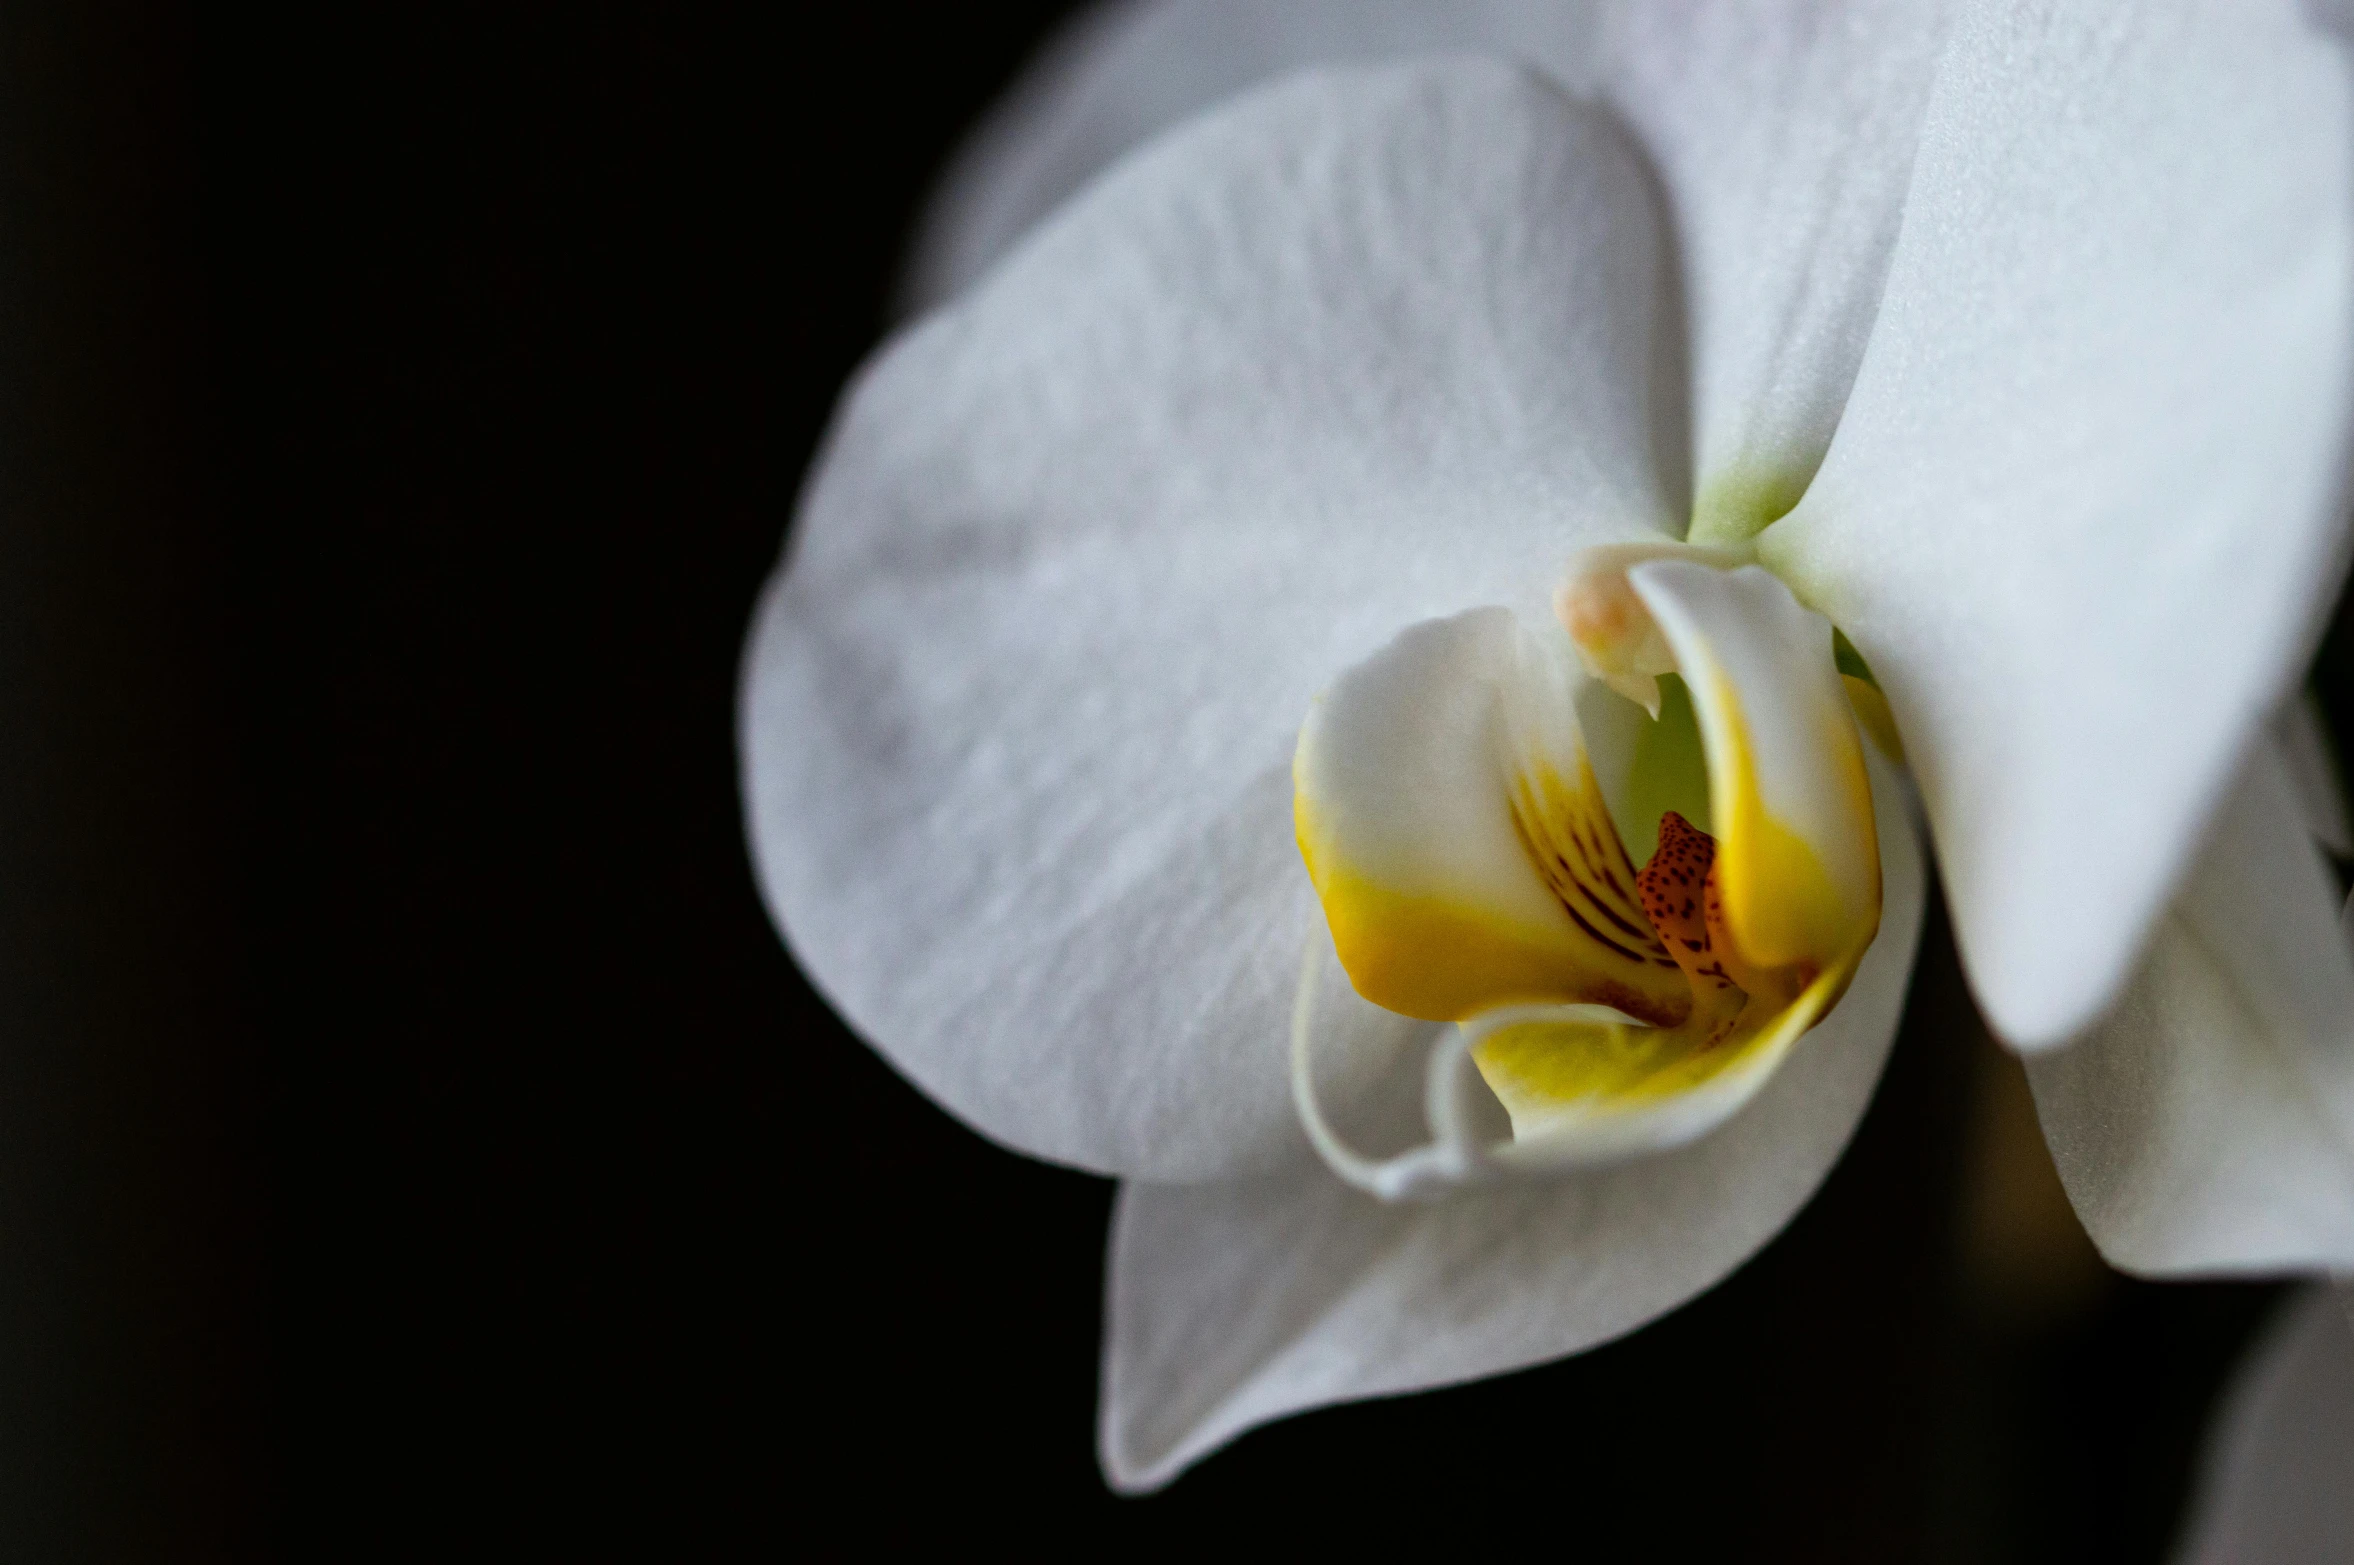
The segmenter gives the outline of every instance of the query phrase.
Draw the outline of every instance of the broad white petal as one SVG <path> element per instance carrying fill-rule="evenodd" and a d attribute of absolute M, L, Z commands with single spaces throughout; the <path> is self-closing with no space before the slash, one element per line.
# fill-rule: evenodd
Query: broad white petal
<path fill-rule="evenodd" d="M 2092 1021 L 2124 982 L 2246 743 L 2307 658 L 2344 563 L 2342 479 L 2354 291 L 2347 63 L 2291 0 L 2045 5 L 1989 0 L 1971 6 L 1940 69 L 1884 301 L 1832 451 L 1798 510 L 1759 538 L 1760 557 L 1854 640 L 1889 698 L 1929 814 L 1966 968 L 1996 1030 L 2022 1049 L 2059 1044 Z"/>
<path fill-rule="evenodd" d="M 1127 1184 L 1114 1219 L 1100 1450 L 1110 1481 L 1127 1491 L 1155 1488 L 1246 1429 L 1307 1407 L 1470 1380 L 1578 1351 L 1637 1328 L 1714 1284 L 1769 1240 L 1811 1195 L 1844 1147 L 1867 1103 L 1901 1012 L 1923 905 L 1922 857 L 1902 807 L 1882 811 L 1886 906 L 1880 932 L 1845 998 L 1738 1116 L 1696 1144 L 1624 1164 L 1426 1202 L 1386 1203 L 1354 1191 L 1314 1163 L 1276 1179 L 1185 1188 Z M 1404 1047 L 1398 1018 L 1376 1011 L 1370 1020 L 1392 1061 Z M 1412 1137 L 1412 1127 L 1391 1126 L 1389 1142 L 1366 1136 L 1377 1151 Z"/>
<path fill-rule="evenodd" d="M 2147 1276 L 2354 1268 L 2354 959 L 2338 929 L 2336 892 L 2305 825 L 2288 774 L 2268 745 L 2256 749 L 2118 1007 L 2083 1039 L 2026 1062 L 2046 1135 L 2072 1201 L 2103 1255 L 2122 1269 Z"/>
<path fill-rule="evenodd" d="M 1578 547 L 1667 525 L 1649 421 L 1660 228 L 1637 158 L 1606 120 L 1513 68 L 1459 62 L 1299 79 L 1229 106 L 1121 165 L 951 309 L 901 336 L 860 376 L 808 488 L 789 559 L 763 599 L 745 671 L 741 713 L 746 808 L 764 895 L 812 978 L 851 1022 L 926 1090 L 986 1133 L 1030 1152 L 1096 1169 L 1181 1181 L 1269 1164 L 1296 1146 L 1283 1050 L 1296 964 L 1317 907 L 1292 836 L 1289 761 L 1315 692 L 1408 623 L 1485 603 L 1539 620 L 1561 562 Z"/>
<path fill-rule="evenodd" d="M 2308 1565 L 2345 1558 L 2354 1537 L 2354 1289 L 2316 1284 L 2288 1299 L 2239 1373 L 2213 1427 L 2193 1518 L 2178 1557 L 2184 1565 Z"/>
<path fill-rule="evenodd" d="M 1578 94 L 1606 103 L 1632 127 L 1663 179 L 1677 237 L 1693 384 L 1691 437 L 1701 532 L 1744 535 L 1795 501 L 1832 436 L 1880 294 L 1949 4 L 1803 1 L 1733 5 L 1690 0 L 1147 0 L 1092 11 L 1045 55 L 951 171 L 918 248 L 911 292 L 925 303 L 946 297 L 980 275 L 1017 237 L 1131 145 L 1253 82 L 1319 62 L 1394 58 L 1445 49 L 1481 49 L 1529 61 Z"/>

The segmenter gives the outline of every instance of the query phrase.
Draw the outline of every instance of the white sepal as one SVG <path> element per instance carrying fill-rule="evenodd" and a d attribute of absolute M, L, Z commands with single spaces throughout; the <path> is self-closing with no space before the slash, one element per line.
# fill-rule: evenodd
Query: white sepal
<path fill-rule="evenodd" d="M 2059 1046 L 2099 1018 L 2132 973 L 2249 738 L 2302 671 L 2344 570 L 2346 446 L 2354 421 L 2354 118 L 2345 50 L 2298 0 L 2116 0 L 2066 5 L 1989 0 L 1968 7 L 1941 62 L 1887 286 L 1833 446 L 1800 506 L 1756 540 L 1760 559 L 1839 625 L 1869 662 L 1894 711 L 1931 823 L 1964 966 L 1995 1031 L 2021 1049 Z"/>
<path fill-rule="evenodd" d="M 2107 1260 L 2141 1276 L 2173 1276 L 2354 1268 L 2354 957 L 2341 933 L 2336 888 L 2309 834 L 2289 775 L 2268 743 L 2258 743 L 2117 1008 L 2083 1038 L 2026 1061 L 2045 1134 L 2076 1211 Z"/>

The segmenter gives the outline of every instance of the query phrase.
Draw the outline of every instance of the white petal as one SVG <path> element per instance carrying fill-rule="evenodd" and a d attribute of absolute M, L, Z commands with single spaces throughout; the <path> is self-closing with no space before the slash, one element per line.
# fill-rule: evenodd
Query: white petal
<path fill-rule="evenodd" d="M 1292 838 L 1289 761 L 1316 691 L 1409 622 L 1482 604 L 1516 605 L 1534 623 L 1569 552 L 1667 525 L 1649 421 L 1658 222 L 1636 160 L 1606 120 L 1504 66 L 1458 63 L 1298 80 L 1229 107 L 1122 165 L 953 308 L 901 337 L 860 377 L 808 489 L 790 559 L 764 599 L 747 661 L 741 718 L 747 809 L 764 894 L 812 978 L 854 1025 L 930 1093 L 988 1134 L 1034 1153 L 1098 1169 L 1180 1181 L 1268 1164 L 1300 1145 L 1287 1091 L 1284 1043 L 1297 960 L 1317 907 Z"/>
<path fill-rule="evenodd" d="M 2354 1267 L 2354 959 L 2338 930 L 2336 892 L 2305 826 L 2285 769 L 2265 744 L 2255 752 L 2117 1009 L 2083 1039 L 2026 1062 L 2046 1135 L 2072 1201 L 2104 1256 L 2122 1269 L 2149 1276 Z"/>
<path fill-rule="evenodd" d="M 1287 1177 L 1189 1188 L 1126 1185 L 1114 1221 L 1100 1446 L 1105 1472 L 1120 1489 L 1152 1489 L 1250 1427 L 1313 1406 L 1464 1381 L 1572 1353 L 1632 1330 L 1708 1288 L 1768 1241 L 1812 1194 L 1845 1145 L 1868 1101 L 1900 1014 L 1923 904 L 1922 859 L 1904 808 L 1892 799 L 1882 811 L 1886 902 L 1881 930 L 1848 994 L 1740 1115 L 1695 1145 L 1614 1167 L 1423 1203 L 1384 1203 L 1351 1189 L 1313 1163 Z M 1412 1135 L 1408 1126 L 1366 1137 L 1380 1151 Z M 1386 1036 L 1392 1060 L 1403 1043 Z"/>
<path fill-rule="evenodd" d="M 920 301 L 944 298 L 976 277 L 1021 234 L 1102 167 L 1151 134 L 1251 83 L 1306 65 L 1474 47 L 1529 61 L 1578 94 L 1609 104 L 1636 133 L 1661 175 L 1679 241 L 1693 386 L 1691 431 L 1702 530 L 1745 533 L 1794 501 L 1831 439 L 1880 294 L 1949 4 L 1799 1 L 1731 6 L 1707 0 L 1444 0 L 1160 0 L 1092 12 L 1042 59 L 951 172 L 919 246 L 912 291 Z"/>
<path fill-rule="evenodd" d="M 2344 1558 L 2354 1534 L 2354 1289 L 2313 1286 L 2285 1301 L 2229 1392 L 2211 1435 L 2195 1513 L 2178 1558 L 2186 1565 L 2307 1565 Z"/>
<path fill-rule="evenodd" d="M 2351 294 L 2348 199 L 2354 188 L 2346 63 L 2290 2 L 2032 5 L 1974 4 L 1942 67 L 1883 304 L 1834 447 L 1799 510 L 1759 538 L 1760 557 L 1854 640 L 1889 697 L 1927 807 L 1967 969 L 1996 1030 L 2022 1048 L 2058 1044 L 2088 1024 L 2119 989 L 2248 739 L 2303 665 L 2341 572 Z"/>

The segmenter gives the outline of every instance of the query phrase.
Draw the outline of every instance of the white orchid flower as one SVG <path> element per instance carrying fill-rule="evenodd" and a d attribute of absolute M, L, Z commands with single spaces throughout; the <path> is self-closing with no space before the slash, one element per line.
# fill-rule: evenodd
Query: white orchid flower
<path fill-rule="evenodd" d="M 1724 1277 L 1808 1200 L 1862 1115 L 1895 1028 L 1925 897 L 1924 818 L 1976 996 L 2030 1067 L 2048 1137 L 2077 1207 L 2110 1260 L 2144 1274 L 2354 1267 L 2354 978 L 2294 780 L 2263 719 L 2295 685 L 2341 575 L 2354 268 L 2354 128 L 2341 46 L 2293 3 L 1439 6 L 1293 2 L 1132 6 L 1090 24 L 986 137 L 924 273 L 942 304 L 879 352 L 847 395 L 754 628 L 741 708 L 748 819 L 768 903 L 817 986 L 913 1082 L 998 1142 L 1126 1181 L 1113 1225 L 1101 1455 L 1115 1485 L 1150 1488 L 1250 1426 L 1314 1404 L 1455 1382 L 1573 1352 L 1639 1326 Z"/>

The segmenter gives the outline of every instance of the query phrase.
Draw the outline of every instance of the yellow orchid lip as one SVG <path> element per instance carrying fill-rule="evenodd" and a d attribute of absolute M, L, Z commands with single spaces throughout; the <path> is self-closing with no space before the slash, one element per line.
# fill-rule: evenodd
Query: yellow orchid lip
<path fill-rule="evenodd" d="M 1767 572 L 1720 551 L 1647 545 L 1589 555 L 1557 597 L 1563 627 L 1531 630 L 1500 608 L 1419 625 L 1340 679 L 1311 713 L 1295 757 L 1295 827 L 1342 967 L 1365 1000 L 1410 1016 L 1461 1023 L 1459 1046 L 1511 1120 L 1513 1142 L 1499 1156 L 1566 1166 L 1682 1144 L 1738 1111 L 1802 1034 L 1835 1005 L 1879 926 L 1879 864 L 1870 782 L 1830 628 Z M 1639 868 L 1625 844 L 1656 840 Z M 1699 776 L 1643 775 L 1679 765 Z"/>

